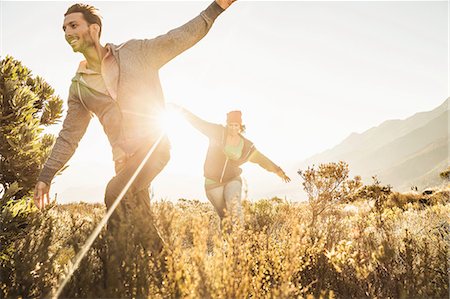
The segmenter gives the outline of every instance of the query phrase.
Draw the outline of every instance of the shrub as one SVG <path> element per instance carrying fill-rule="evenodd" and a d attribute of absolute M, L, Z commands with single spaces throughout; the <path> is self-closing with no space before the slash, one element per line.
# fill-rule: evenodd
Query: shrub
<path fill-rule="evenodd" d="M 165 241 L 165 263 L 162 267 L 138 246 L 130 246 L 123 254 L 124 259 L 120 269 L 108 269 L 105 262 L 110 245 L 102 232 L 64 290 L 62 297 L 102 298 L 106 296 L 106 286 L 116 288 L 121 297 L 180 298 L 234 298 L 238 297 L 275 298 L 319 297 L 350 298 L 373 297 L 386 298 L 448 298 L 447 268 L 450 206 L 441 203 L 416 209 L 411 205 L 405 205 L 404 210 L 394 207 L 377 210 L 359 210 L 351 214 L 340 211 L 345 207 L 340 205 L 325 217 L 319 217 L 313 227 L 306 221 L 310 216 L 305 204 L 265 200 L 246 203 L 245 214 L 246 226 L 235 229 L 229 234 L 221 234 L 217 226 L 218 218 L 210 204 L 184 200 L 178 203 L 160 202 L 152 204 L 157 226 Z M 105 212 L 103 205 L 73 204 L 51 207 L 43 212 L 29 214 L 29 225 L 21 236 L 14 241 L 13 261 L 9 270 L 2 269 L 1 297 L 14 297 L 38 298 L 48 296 L 58 283 L 58 278 L 65 274 L 65 266 L 74 256 Z M 117 285 L 105 285 L 105 271 L 121 271 L 123 280 Z M 260 216 L 265 218 L 263 229 L 258 221 Z"/>
<path fill-rule="evenodd" d="M 305 171 L 299 170 L 298 172 L 303 180 L 303 187 L 308 197 L 308 201 L 310 205 L 312 215 L 311 226 L 314 225 L 320 215 L 324 212 L 332 208 L 338 203 L 350 200 L 353 196 L 358 188 L 362 186 L 361 177 L 357 176 L 353 179 L 349 181 L 348 177 L 349 171 L 348 166 L 345 162 L 341 161 L 337 163 L 320 164 L 316 169 L 315 166 L 309 167 Z"/>
<path fill-rule="evenodd" d="M 54 94 L 54 90 L 40 77 L 34 78 L 29 70 L 18 61 L 9 56 L 0 61 L 0 194 L 6 191 L 13 183 L 17 182 L 19 189 L 12 197 L 19 199 L 30 193 L 33 189 L 41 166 L 45 161 L 54 142 L 54 136 L 47 134 L 42 135 L 43 127 L 55 124 L 60 119 L 62 112 L 62 100 Z"/>

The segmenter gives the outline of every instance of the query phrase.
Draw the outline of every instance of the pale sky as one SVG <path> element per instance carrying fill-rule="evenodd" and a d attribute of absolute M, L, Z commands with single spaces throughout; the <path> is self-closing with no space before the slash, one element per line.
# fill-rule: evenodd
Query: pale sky
<path fill-rule="evenodd" d="M 403 119 L 417 112 L 430 110 L 441 104 L 448 96 L 448 1 L 380 2 L 355 1 L 351 2 L 304 2 L 300 1 L 282 2 L 238 1 L 219 17 L 206 37 L 196 45 L 167 64 L 160 73 L 166 100 L 186 107 L 201 117 L 211 122 L 224 123 L 226 111 L 241 109 L 247 129 L 246 136 L 255 143 L 258 149 L 289 172 L 292 182 L 286 185 L 275 175 L 248 163 L 243 167 L 250 200 L 278 196 L 296 200 L 301 184 L 295 165 L 314 154 L 335 146 L 353 132 L 362 132 L 389 119 Z M 65 41 L 62 29 L 63 14 L 73 2 L 18 2 L 0 1 L 1 13 L 0 56 L 11 55 L 47 81 L 65 101 L 73 73 L 84 56 L 73 52 Z M 142 2 L 88 2 L 100 9 L 103 18 L 102 43 L 110 42 L 118 44 L 132 38 L 152 38 L 185 23 L 205 9 L 210 2 Z M 94 119 L 65 172 L 54 180 L 51 193 L 57 193 L 59 202 L 81 201 L 102 202 L 104 189 L 113 172 L 110 147 L 98 121 Z M 202 172 L 208 140 L 184 122 L 176 121 L 180 128 L 172 133 L 172 159 L 152 186 L 156 199 L 196 198 L 205 201 Z M 57 126 L 50 131 L 57 133 L 61 127 Z"/>

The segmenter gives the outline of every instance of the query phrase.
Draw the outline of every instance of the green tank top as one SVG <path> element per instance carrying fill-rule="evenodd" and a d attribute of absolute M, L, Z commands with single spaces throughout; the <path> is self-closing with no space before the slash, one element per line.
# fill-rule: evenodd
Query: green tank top
<path fill-rule="evenodd" d="M 224 152 L 228 159 L 234 160 L 238 160 L 242 156 L 242 152 L 244 145 L 244 141 L 241 137 L 239 144 L 235 146 L 229 145 L 225 145 L 224 150 Z M 209 178 L 205 178 L 205 185 L 209 185 L 217 183 L 216 181 Z"/>

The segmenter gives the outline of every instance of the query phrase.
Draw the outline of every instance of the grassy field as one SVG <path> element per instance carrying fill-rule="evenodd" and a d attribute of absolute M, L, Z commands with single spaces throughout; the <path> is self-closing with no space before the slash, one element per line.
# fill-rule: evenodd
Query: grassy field
<path fill-rule="evenodd" d="M 123 281 L 114 287 L 119 297 L 128 298 L 366 298 L 449 298 L 449 228 L 450 206 L 448 202 L 449 191 L 445 190 L 428 196 L 392 193 L 381 206 L 367 198 L 358 198 L 349 203 L 333 204 L 312 222 L 310 203 L 291 203 L 278 199 L 264 199 L 254 202 L 244 201 L 245 225 L 234 229 L 230 234 L 221 234 L 218 229 L 218 219 L 210 204 L 181 199 L 176 203 L 161 201 L 152 204 L 157 227 L 165 241 L 164 260 L 157 259 L 137 246 L 131 246 L 133 235 L 124 235 L 130 245 L 121 254 L 124 260 L 121 269 L 104 269 L 109 247 L 103 230 L 64 290 L 62 298 L 98 298 L 107 296 L 104 286 L 105 271 L 120 271 Z M 64 276 L 68 264 L 105 213 L 104 205 L 78 204 L 54 205 L 43 212 L 27 212 L 31 207 L 25 200 L 2 210 L 3 236 L 10 231 L 8 246 L 3 245 L 0 290 L 0 298 L 37 298 L 48 297 L 60 277 Z"/>

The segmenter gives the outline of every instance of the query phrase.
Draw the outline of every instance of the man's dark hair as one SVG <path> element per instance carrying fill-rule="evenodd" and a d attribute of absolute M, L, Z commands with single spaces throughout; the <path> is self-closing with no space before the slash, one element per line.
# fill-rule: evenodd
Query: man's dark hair
<path fill-rule="evenodd" d="M 94 24 L 98 24 L 100 28 L 99 33 L 99 37 L 101 36 L 102 24 L 101 17 L 99 13 L 98 9 L 93 6 L 85 4 L 77 3 L 79 4 L 75 4 L 68 8 L 68 9 L 64 15 L 65 16 L 66 16 L 73 13 L 82 13 L 84 18 L 88 23 L 89 25 Z"/>

